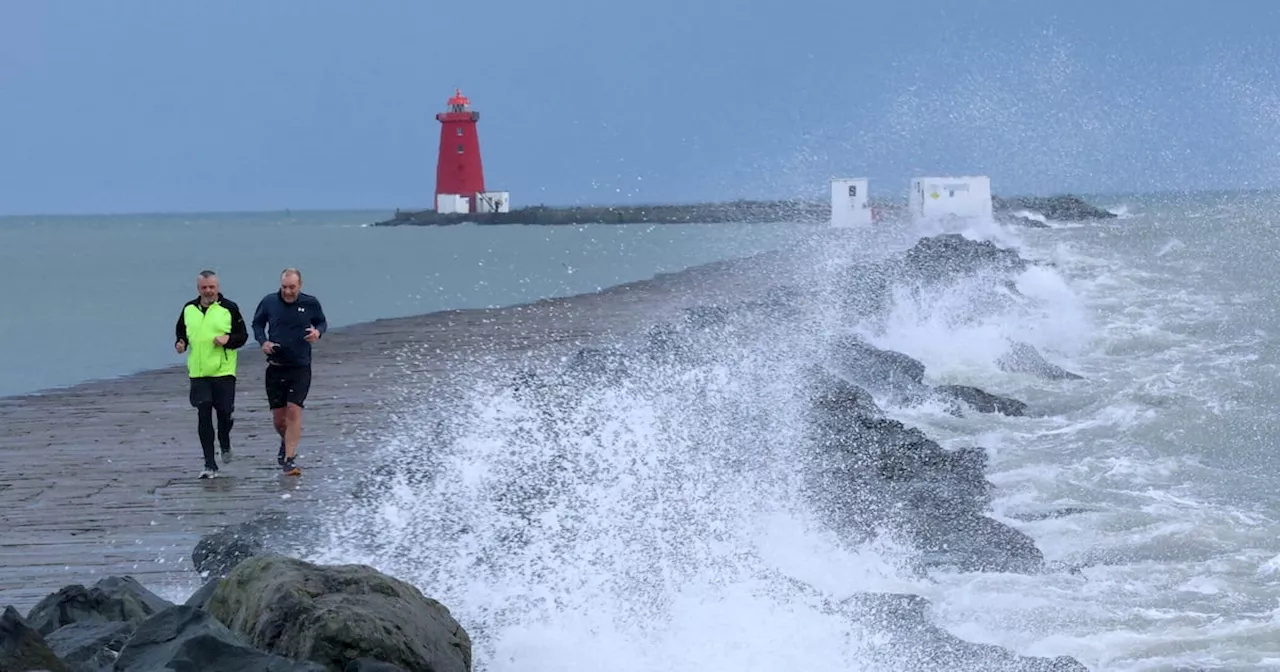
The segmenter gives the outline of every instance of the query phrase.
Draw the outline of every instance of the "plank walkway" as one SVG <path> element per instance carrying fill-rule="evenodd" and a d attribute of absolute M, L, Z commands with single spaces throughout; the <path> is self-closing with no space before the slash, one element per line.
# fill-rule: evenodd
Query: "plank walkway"
<path fill-rule="evenodd" d="M 604 337 L 612 340 L 642 332 L 651 323 L 676 317 L 684 307 L 754 296 L 766 266 L 778 260 L 768 258 L 734 263 L 732 274 L 719 267 L 705 267 L 591 294 L 493 310 L 464 310 L 372 322 L 333 330 L 317 345 L 311 390 L 299 454 L 304 473 L 299 479 L 281 476 L 274 460 L 278 442 L 263 395 L 263 359 L 252 340 L 241 353 L 233 443 L 236 455 L 218 480 L 196 480 L 202 462 L 182 356 L 173 367 L 36 394 L 0 398 L 0 607 L 10 603 L 24 613 L 46 595 L 69 583 L 90 584 L 106 575 L 128 574 L 170 599 L 183 599 L 203 582 L 192 567 L 190 552 L 201 535 L 267 511 L 306 507 L 330 497 L 343 497 L 344 473 L 359 469 L 359 459 L 374 452 L 377 434 L 397 408 L 394 390 L 410 380 L 416 389 L 447 388 L 453 375 L 478 355 L 500 358 L 536 351 L 557 355 Z"/>

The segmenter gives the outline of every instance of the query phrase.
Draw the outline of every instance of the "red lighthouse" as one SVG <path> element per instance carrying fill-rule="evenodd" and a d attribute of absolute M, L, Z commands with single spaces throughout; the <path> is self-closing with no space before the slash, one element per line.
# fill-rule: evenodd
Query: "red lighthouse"
<path fill-rule="evenodd" d="M 448 100 L 446 111 L 435 115 L 441 126 L 438 155 L 435 194 L 437 212 L 477 212 L 477 202 L 485 196 L 485 186 L 476 125 L 480 114 L 470 108 L 470 101 L 456 88 L 455 95 Z"/>

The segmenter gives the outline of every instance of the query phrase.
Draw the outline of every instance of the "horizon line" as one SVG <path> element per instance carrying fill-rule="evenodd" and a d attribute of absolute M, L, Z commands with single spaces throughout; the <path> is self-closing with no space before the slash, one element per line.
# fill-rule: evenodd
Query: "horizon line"
<path fill-rule="evenodd" d="M 335 213 L 416 212 L 420 210 L 403 207 L 363 207 L 282 207 L 251 209 L 236 208 L 221 210 L 172 210 L 28 212 L 8 213 L 0 212 L 0 218 L 47 217 L 145 217 L 168 216 L 235 215 L 294 213 L 314 214 L 319 213 Z M 1074 196 L 1084 199 L 1130 196 L 1138 197 L 1169 195 L 1218 194 L 1252 193 L 1280 191 L 1280 186 L 1267 187 L 1200 188 L 1123 191 L 1062 191 L 1051 193 L 1030 193 L 1005 196 L 994 192 L 992 197 L 1009 199 L 1022 198 L 1048 198 L 1066 196 Z M 599 204 L 549 204 L 543 203 L 522 205 L 514 210 L 538 207 L 553 208 L 593 208 L 663 206 L 692 206 L 722 204 L 742 201 L 763 203 L 808 200 L 804 198 L 740 198 L 718 200 Z M 826 202 L 824 197 L 812 200 Z"/>

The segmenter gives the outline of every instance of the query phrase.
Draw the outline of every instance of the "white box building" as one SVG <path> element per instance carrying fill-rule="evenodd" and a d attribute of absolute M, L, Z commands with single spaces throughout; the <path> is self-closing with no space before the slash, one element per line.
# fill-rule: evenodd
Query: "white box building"
<path fill-rule="evenodd" d="M 831 182 L 831 226 L 838 228 L 864 227 L 872 224 L 872 212 L 868 199 L 868 178 L 833 178 Z"/>
<path fill-rule="evenodd" d="M 436 198 L 436 211 L 441 214 L 464 213 L 470 213 L 469 198 L 456 194 L 438 194 Z"/>
<path fill-rule="evenodd" d="M 478 192 L 474 194 L 474 213 L 510 212 L 509 192 L 503 191 L 496 192 Z M 463 213 L 472 213 L 472 197 L 455 194 L 439 194 L 436 198 L 436 212 L 443 214 Z"/>
<path fill-rule="evenodd" d="M 909 196 L 909 207 L 913 221 L 951 218 L 992 220 L 993 208 L 989 176 L 961 176 L 957 177 L 921 177 L 912 179 Z"/>
<path fill-rule="evenodd" d="M 509 192 L 505 191 L 490 191 L 476 193 L 476 213 L 502 212 L 501 213 L 509 212 L 510 205 L 509 198 Z"/>

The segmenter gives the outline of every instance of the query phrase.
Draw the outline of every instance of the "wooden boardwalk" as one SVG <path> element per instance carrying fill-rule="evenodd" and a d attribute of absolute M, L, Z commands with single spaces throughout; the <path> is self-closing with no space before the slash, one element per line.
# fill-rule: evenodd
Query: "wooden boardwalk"
<path fill-rule="evenodd" d="M 130 574 L 162 594 L 181 600 L 203 582 L 191 565 L 191 550 L 201 535 L 265 511 L 302 508 L 326 498 L 344 496 L 344 473 L 358 469 L 359 457 L 369 454 L 388 414 L 397 410 L 389 392 L 411 380 L 414 388 L 448 387 L 451 375 L 479 354 L 500 359 L 537 349 L 551 353 L 641 332 L 650 324 L 677 316 L 683 307 L 753 297 L 760 283 L 761 261 L 743 262 L 730 275 L 713 268 L 621 286 L 600 293 L 494 310 L 454 311 L 367 323 L 330 331 L 316 347 L 313 380 L 299 453 L 304 475 L 298 479 L 280 475 L 274 459 L 278 446 L 263 392 L 263 357 L 251 340 L 241 352 L 234 431 L 235 456 L 218 480 L 196 480 L 203 461 L 196 433 L 196 412 L 188 405 L 184 360 L 176 353 L 174 367 L 37 394 L 0 399 L 0 568 L 0 607 L 10 603 L 24 613 L 44 596 L 69 583 L 90 584 L 105 575 Z"/>

